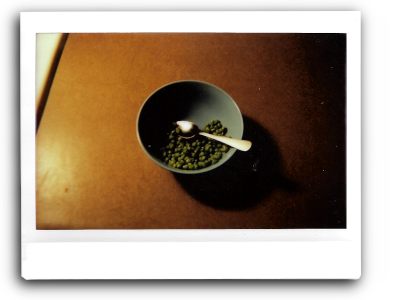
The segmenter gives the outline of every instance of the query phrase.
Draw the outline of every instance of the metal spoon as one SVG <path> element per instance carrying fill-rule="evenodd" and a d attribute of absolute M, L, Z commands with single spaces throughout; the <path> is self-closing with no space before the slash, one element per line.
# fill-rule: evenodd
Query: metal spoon
<path fill-rule="evenodd" d="M 187 121 L 177 121 L 176 123 L 180 129 L 182 138 L 189 139 L 194 137 L 197 135 L 201 135 L 218 141 L 228 145 L 242 151 L 247 151 L 251 148 L 252 144 L 250 141 L 244 140 L 235 139 L 223 136 L 219 136 L 203 132 L 199 129 L 197 125 L 191 122 Z"/>

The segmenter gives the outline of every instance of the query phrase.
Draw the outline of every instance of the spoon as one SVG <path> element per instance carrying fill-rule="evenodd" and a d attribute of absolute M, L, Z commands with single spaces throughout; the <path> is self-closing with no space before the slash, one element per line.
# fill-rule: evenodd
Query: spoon
<path fill-rule="evenodd" d="M 247 151 L 251 148 L 252 144 L 250 141 L 231 138 L 223 136 L 219 136 L 207 133 L 200 130 L 197 125 L 191 122 L 187 121 L 177 121 L 176 123 L 181 131 L 181 137 L 187 139 L 193 138 L 197 135 L 201 135 L 218 141 L 228 145 L 239 150 L 243 151 Z"/>

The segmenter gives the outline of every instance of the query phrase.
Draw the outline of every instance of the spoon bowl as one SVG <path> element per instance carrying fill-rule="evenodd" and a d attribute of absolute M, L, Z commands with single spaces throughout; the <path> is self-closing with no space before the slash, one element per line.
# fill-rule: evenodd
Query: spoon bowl
<path fill-rule="evenodd" d="M 201 132 L 198 126 L 195 124 L 191 122 L 187 121 L 177 121 L 176 123 L 180 129 L 181 130 L 179 135 L 183 138 L 186 139 L 190 139 L 196 136 Z"/>

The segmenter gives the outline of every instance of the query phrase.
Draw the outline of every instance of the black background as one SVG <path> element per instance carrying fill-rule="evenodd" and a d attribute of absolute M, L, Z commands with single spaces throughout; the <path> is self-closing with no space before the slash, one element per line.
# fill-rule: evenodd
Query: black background
<path fill-rule="evenodd" d="M 90 1 L 74 0 L 52 1 L 48 0 L 30 1 L 9 0 L 0 8 L 0 51 L 1 71 L 0 75 L 1 123 L 1 171 L 0 175 L 1 191 L 0 214 L 1 229 L 0 258 L 0 287 L 4 294 L 11 299 L 33 299 L 54 298 L 53 287 L 66 296 L 79 297 L 93 296 L 93 281 L 47 281 L 43 280 L 27 281 L 21 277 L 21 185 L 20 116 L 19 112 L 20 96 L 20 55 L 20 12 L 37 11 L 228 11 L 361 11 L 362 27 L 362 60 L 362 187 L 362 271 L 360 280 L 295 280 L 291 281 L 269 280 L 257 280 L 250 283 L 261 283 L 261 295 L 284 298 L 293 296 L 322 299 L 365 299 L 369 297 L 386 298 L 389 293 L 390 259 L 390 35 L 389 19 L 385 15 L 388 1 L 371 2 L 359 0 L 353 1 L 314 1 L 276 0 L 272 1 L 250 0 L 240 1 L 236 0 L 224 1 L 213 0 L 141 1 L 116 0 L 112 1 Z M 109 283 L 127 283 L 126 289 L 117 289 L 125 293 L 137 288 L 144 281 L 102 281 L 102 290 L 108 287 Z M 74 283 L 84 283 L 84 290 L 78 290 Z M 216 283 L 207 280 L 199 283 Z M 114 287 L 113 296 L 117 298 Z"/>

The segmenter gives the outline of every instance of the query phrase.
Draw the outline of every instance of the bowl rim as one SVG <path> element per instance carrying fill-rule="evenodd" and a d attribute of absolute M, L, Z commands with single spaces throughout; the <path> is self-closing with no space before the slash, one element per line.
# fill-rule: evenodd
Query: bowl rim
<path fill-rule="evenodd" d="M 237 104 L 234 100 L 226 91 L 219 87 L 211 83 L 199 80 L 180 80 L 167 83 L 153 91 L 145 100 L 142 104 L 138 112 L 136 120 L 136 132 L 137 138 L 142 149 L 145 152 L 146 156 L 159 166 L 163 168 L 172 172 L 184 174 L 195 174 L 204 173 L 215 169 L 221 166 L 229 160 L 233 156 L 237 149 L 232 148 L 228 151 L 232 151 L 230 156 L 223 162 L 215 164 L 205 168 L 197 170 L 185 170 L 174 168 L 172 168 L 167 165 L 156 160 L 152 156 L 147 150 L 142 141 L 140 137 L 139 130 L 139 119 L 143 108 L 146 104 L 149 99 L 156 93 L 167 86 L 178 83 L 192 82 L 199 83 L 211 86 L 223 92 L 229 97 L 239 113 L 241 118 L 240 119 L 242 127 L 242 131 L 240 135 L 240 140 L 243 136 L 244 128 L 243 116 Z"/>

